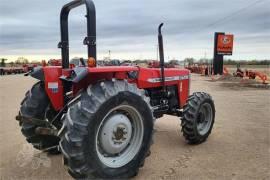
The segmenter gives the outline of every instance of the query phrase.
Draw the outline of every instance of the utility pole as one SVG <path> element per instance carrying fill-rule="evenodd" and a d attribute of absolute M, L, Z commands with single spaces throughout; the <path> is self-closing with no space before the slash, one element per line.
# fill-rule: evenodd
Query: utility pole
<path fill-rule="evenodd" d="M 157 61 L 159 61 L 159 46 L 157 44 L 156 48 L 157 47 L 156 51 L 157 55 Z"/>
<path fill-rule="evenodd" d="M 206 57 L 206 50 L 204 53 L 204 63 L 206 63 L 207 73 L 207 75 L 211 74 L 211 65 L 210 67 L 209 62 L 207 58 L 206 59 L 207 55 Z"/>
<path fill-rule="evenodd" d="M 108 57 L 110 61 L 111 59 L 111 50 L 108 51 L 109 55 Z"/>

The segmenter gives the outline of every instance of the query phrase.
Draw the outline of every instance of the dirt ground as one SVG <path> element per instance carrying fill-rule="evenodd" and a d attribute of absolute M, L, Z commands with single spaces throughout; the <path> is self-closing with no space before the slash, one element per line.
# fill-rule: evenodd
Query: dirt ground
<path fill-rule="evenodd" d="M 147 158 L 145 165 L 140 171 L 136 179 L 247 179 L 270 179 L 270 90 L 231 86 L 227 87 L 220 82 L 210 82 L 209 79 L 196 75 L 192 75 L 192 91 L 205 91 L 210 93 L 214 97 L 216 108 L 216 120 L 213 131 L 207 142 L 200 145 L 192 146 L 186 144 L 180 132 L 180 121 L 178 117 L 166 116 L 157 120 L 155 127 L 156 131 L 155 135 L 155 142 L 151 149 L 151 156 Z M 0 77 L 0 171 L 1 179 L 71 179 L 67 172 L 62 165 L 62 155 L 49 155 L 35 150 L 27 144 L 24 138 L 21 134 L 19 125 L 15 118 L 19 108 L 20 103 L 25 93 L 35 81 L 31 78 L 20 75 L 9 75 L 11 76 Z"/>

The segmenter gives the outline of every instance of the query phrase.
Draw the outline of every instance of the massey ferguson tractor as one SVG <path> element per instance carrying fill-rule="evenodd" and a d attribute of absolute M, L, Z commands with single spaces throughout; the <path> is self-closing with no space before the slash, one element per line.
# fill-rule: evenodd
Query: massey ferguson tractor
<path fill-rule="evenodd" d="M 33 147 L 43 151 L 54 153 L 60 151 L 63 155 L 63 161 L 72 177 L 77 178 L 105 178 L 116 179 L 133 177 L 144 164 L 145 158 L 150 155 L 150 147 L 153 142 L 153 127 L 156 118 L 160 118 L 165 114 L 181 117 L 181 130 L 188 144 L 199 144 L 205 141 L 211 132 L 215 117 L 215 108 L 211 96 L 202 92 L 196 92 L 189 96 L 190 86 L 190 75 L 187 69 L 164 68 L 163 38 L 161 33 L 162 23 L 158 29 L 158 36 L 160 60 L 160 67 L 154 68 L 145 68 L 134 66 L 114 66 L 96 67 L 96 18 L 94 3 L 90 0 L 75 0 L 63 6 L 60 16 L 61 26 L 61 40 L 58 46 L 61 50 L 62 58 L 62 66 L 53 66 L 37 67 L 27 74 L 39 80 L 26 94 L 22 101 L 19 113 L 16 118 L 19 122 L 22 133 Z M 85 4 L 87 13 L 87 35 L 83 41 L 88 50 L 88 61 L 77 67 L 69 67 L 69 50 L 68 17 L 70 10 Z"/>

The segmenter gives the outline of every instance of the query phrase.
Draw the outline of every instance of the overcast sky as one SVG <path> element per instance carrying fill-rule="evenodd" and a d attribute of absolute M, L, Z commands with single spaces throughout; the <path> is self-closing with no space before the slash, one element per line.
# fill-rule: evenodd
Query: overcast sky
<path fill-rule="evenodd" d="M 157 28 L 160 22 L 166 23 L 163 30 L 165 53 L 166 59 L 170 58 L 181 59 L 188 57 L 200 58 L 205 56 L 212 59 L 213 53 L 213 38 L 216 31 L 235 34 L 234 55 L 226 58 L 241 59 L 263 59 L 270 58 L 270 0 L 166 0 L 95 0 L 97 16 L 97 39 L 98 59 L 102 59 L 107 55 L 110 49 L 112 53 L 112 58 L 129 59 L 152 59 L 156 58 L 157 34 Z M 10 59 L 15 59 L 20 56 L 38 60 L 43 59 L 60 58 L 60 49 L 56 48 L 60 39 L 59 16 L 61 8 L 69 0 L 1 0 L 0 5 L 0 57 L 6 57 Z M 70 15 L 70 47 L 71 57 L 78 56 L 82 56 L 86 57 L 86 47 L 81 44 L 86 34 L 85 8 L 81 7 L 72 11 Z"/>

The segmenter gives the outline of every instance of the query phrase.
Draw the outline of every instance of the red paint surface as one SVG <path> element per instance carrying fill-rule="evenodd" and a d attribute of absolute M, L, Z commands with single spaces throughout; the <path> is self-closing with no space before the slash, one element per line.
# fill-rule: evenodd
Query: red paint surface
<path fill-rule="evenodd" d="M 153 78 L 160 78 L 161 76 L 161 72 L 159 68 L 140 68 L 137 84 L 139 88 L 144 89 L 156 87 L 160 87 L 161 86 L 161 82 L 154 83 L 148 82 L 148 79 Z M 186 102 L 187 99 L 189 95 L 189 88 L 188 90 L 189 84 L 189 80 L 187 79 L 183 80 L 181 80 L 171 81 L 165 82 L 165 85 L 168 86 L 176 85 L 178 89 L 178 95 L 180 103 L 180 107 L 182 108 Z M 188 76 L 189 74 L 189 70 L 183 69 L 167 68 L 169 69 L 165 69 L 165 77 L 184 76 Z M 181 87 L 182 85 L 182 89 Z"/>
<path fill-rule="evenodd" d="M 62 68 L 59 66 L 46 66 L 48 67 L 43 67 L 45 80 L 45 89 L 49 98 L 51 101 L 52 106 L 56 109 L 54 110 L 60 110 L 63 106 L 63 86 L 61 81 L 59 78 L 62 74 Z M 58 91 L 57 93 L 53 93 L 51 89 L 48 88 L 48 84 L 53 82 L 57 82 L 58 84 Z"/>
<path fill-rule="evenodd" d="M 87 77 L 77 84 L 73 84 L 72 90 L 75 96 L 79 90 L 83 88 L 87 88 L 89 84 L 94 84 L 101 80 L 111 80 L 112 78 L 121 79 L 127 79 L 131 83 L 136 83 L 139 89 L 143 89 L 159 87 L 161 86 L 161 82 L 149 82 L 149 79 L 154 78 L 161 78 L 161 73 L 159 68 L 143 68 L 131 66 L 110 66 L 106 67 L 98 67 L 88 68 L 89 73 Z M 66 75 L 70 74 L 70 70 L 62 70 L 62 68 L 58 66 L 58 67 L 51 66 L 49 67 L 44 67 L 45 85 L 46 91 L 50 99 L 53 106 L 56 110 L 60 110 L 64 106 L 63 97 L 63 86 L 61 80 L 58 79 L 62 74 Z M 177 80 L 165 82 L 165 86 L 170 86 L 175 85 L 178 89 L 178 95 L 181 109 L 185 103 L 189 94 L 189 79 L 182 80 Z M 184 69 L 167 68 L 169 69 L 165 69 L 165 77 L 176 77 L 189 76 L 189 71 Z M 58 82 L 58 93 L 53 93 L 48 87 L 49 82 Z M 128 79 L 128 72 L 133 71 L 138 71 L 138 78 L 134 80 L 135 79 Z"/>

